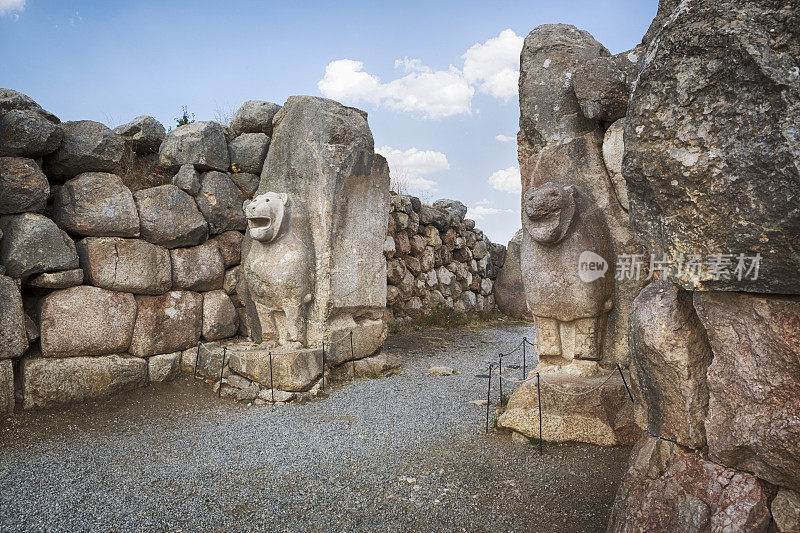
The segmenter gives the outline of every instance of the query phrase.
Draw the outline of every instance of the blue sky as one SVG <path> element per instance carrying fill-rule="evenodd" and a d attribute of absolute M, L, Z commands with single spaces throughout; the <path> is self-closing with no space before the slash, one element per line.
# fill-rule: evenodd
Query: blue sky
<path fill-rule="evenodd" d="M 23 91 L 63 120 L 93 119 L 114 126 L 146 113 L 171 126 L 185 104 L 199 121 L 228 117 L 244 100 L 257 99 L 282 103 L 293 94 L 325 95 L 368 111 L 376 146 L 389 160 L 393 176 L 401 179 L 407 188 L 429 202 L 444 197 L 461 199 L 493 242 L 506 242 L 520 226 L 518 193 L 513 192 L 517 169 L 515 136 L 518 130 L 518 101 L 513 87 L 520 40 L 539 24 L 564 22 L 589 31 L 614 54 L 638 45 L 657 9 L 657 0 L 613 1 L 376 2 L 134 1 L 0 0 L 0 86 Z"/>

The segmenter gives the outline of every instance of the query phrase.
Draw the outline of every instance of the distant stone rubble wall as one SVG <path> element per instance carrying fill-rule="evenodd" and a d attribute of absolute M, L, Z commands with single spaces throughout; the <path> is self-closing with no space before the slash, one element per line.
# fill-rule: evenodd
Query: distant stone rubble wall
<path fill-rule="evenodd" d="M 506 246 L 492 243 L 475 225 L 475 221 L 465 218 L 467 209 L 460 201 L 445 199 L 434 202 L 432 206 L 423 205 L 418 198 L 407 195 L 393 195 L 391 199 L 390 215 L 384 250 L 387 261 L 387 319 L 392 320 L 408 320 L 420 317 L 440 307 L 462 311 L 495 311 L 494 282 L 505 260 Z"/>

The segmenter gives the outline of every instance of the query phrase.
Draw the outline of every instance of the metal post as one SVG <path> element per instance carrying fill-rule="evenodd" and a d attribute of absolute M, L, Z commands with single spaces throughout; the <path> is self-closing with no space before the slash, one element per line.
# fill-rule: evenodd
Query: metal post
<path fill-rule="evenodd" d="M 270 350 L 269 354 L 270 376 L 271 395 L 272 399 L 272 402 L 273 406 L 275 402 L 274 395 L 274 387 L 273 372 L 273 368 L 272 355 Z"/>
<path fill-rule="evenodd" d="M 502 361 L 503 355 L 501 352 L 499 355 L 499 383 L 500 403 L 501 405 L 503 400 L 502 383 L 503 382 L 502 375 Z"/>
<path fill-rule="evenodd" d="M 351 357 L 353 369 L 353 379 L 355 379 L 356 375 L 356 368 L 354 354 L 353 336 L 353 332 L 351 330 L 349 336 L 350 337 Z"/>
<path fill-rule="evenodd" d="M 220 373 L 220 376 L 218 392 L 218 397 L 221 397 L 221 393 L 222 383 L 224 368 L 226 360 L 226 347 L 224 347 L 223 350 L 223 355 Z"/>
<path fill-rule="evenodd" d="M 523 337 L 522 349 L 523 353 L 523 374 L 522 379 L 525 380 L 526 378 L 526 350 L 527 338 Z"/>
<path fill-rule="evenodd" d="M 322 345 L 322 390 L 324 393 L 325 387 L 325 373 L 326 355 L 325 344 L 323 340 Z"/>
<path fill-rule="evenodd" d="M 203 344 L 199 344 L 198 346 L 198 350 L 196 356 L 194 367 L 193 377 L 193 381 L 196 380 L 197 368 L 199 362 L 199 358 L 200 350 Z"/>
<path fill-rule="evenodd" d="M 618 362 L 616 365 L 624 384 L 627 391 L 630 399 L 632 403 L 635 403 L 630 388 L 629 388 L 624 376 L 623 372 Z"/>
<path fill-rule="evenodd" d="M 486 419 L 486 432 L 488 435 L 489 427 L 489 419 L 490 403 L 491 381 L 491 376 L 493 367 L 493 363 L 489 363 L 488 385 L 487 396 Z"/>
<path fill-rule="evenodd" d="M 542 433 L 542 418 L 541 397 L 540 376 L 539 372 L 536 373 L 537 383 L 538 409 L 539 415 L 539 443 L 540 455 L 542 450 L 542 442 L 543 438 Z"/>

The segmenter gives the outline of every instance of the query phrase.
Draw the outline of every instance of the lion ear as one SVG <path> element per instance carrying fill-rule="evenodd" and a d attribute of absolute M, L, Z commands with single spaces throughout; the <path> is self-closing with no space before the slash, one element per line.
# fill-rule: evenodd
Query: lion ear
<path fill-rule="evenodd" d="M 284 205 L 287 203 L 288 199 L 288 194 L 284 193 L 279 193 L 279 196 L 281 200 Z"/>

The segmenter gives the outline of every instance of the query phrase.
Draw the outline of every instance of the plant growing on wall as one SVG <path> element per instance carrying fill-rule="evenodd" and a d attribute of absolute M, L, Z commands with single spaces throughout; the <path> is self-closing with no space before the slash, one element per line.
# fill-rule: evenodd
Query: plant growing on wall
<path fill-rule="evenodd" d="M 191 117 L 188 113 L 188 107 L 183 105 L 182 110 L 182 116 L 175 119 L 178 127 L 191 123 L 195 121 L 194 115 L 192 112 Z"/>

